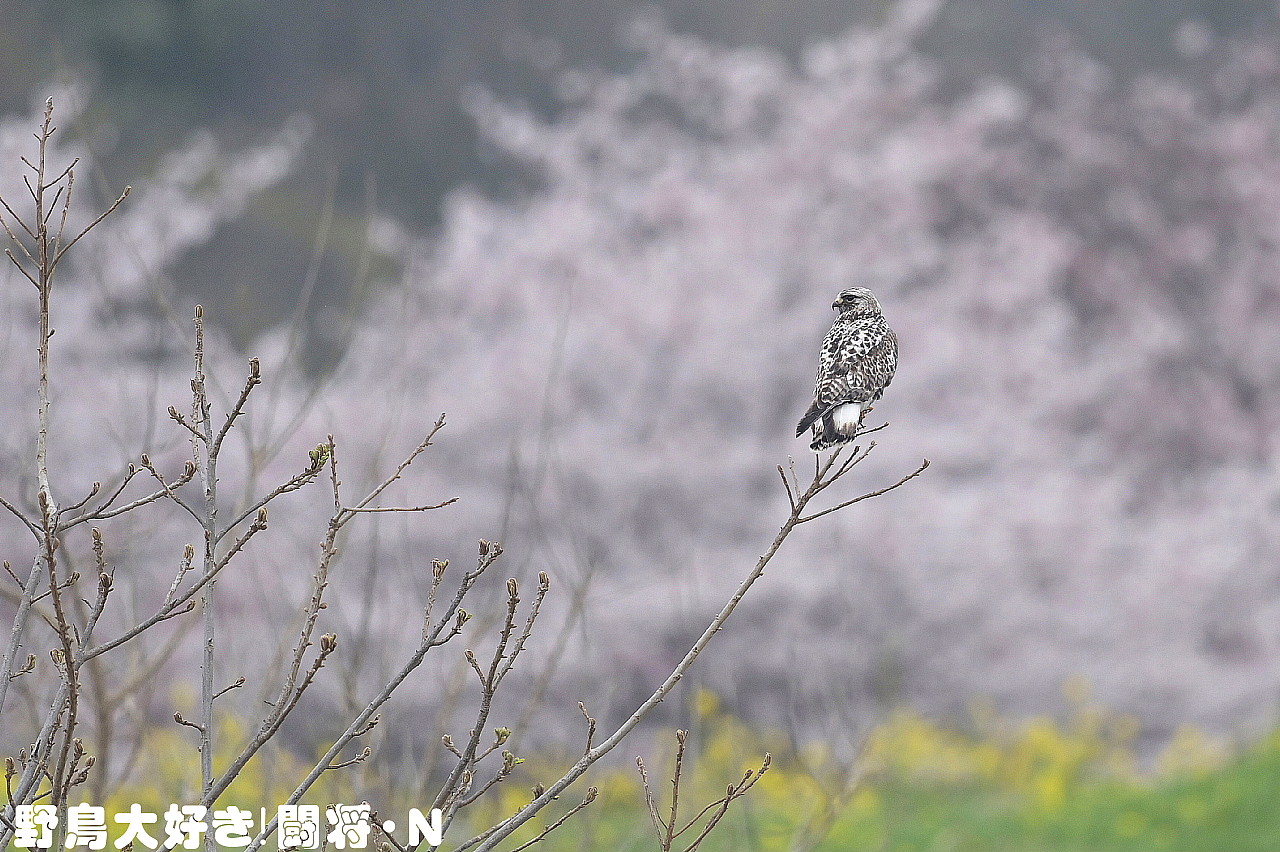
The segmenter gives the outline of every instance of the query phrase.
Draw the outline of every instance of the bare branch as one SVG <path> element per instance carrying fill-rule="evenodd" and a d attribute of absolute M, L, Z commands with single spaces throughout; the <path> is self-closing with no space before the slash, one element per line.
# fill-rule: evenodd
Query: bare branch
<path fill-rule="evenodd" d="M 656 800 L 646 767 L 642 757 L 637 757 L 637 765 L 641 780 L 647 808 L 652 822 L 659 838 L 665 837 L 667 830 L 667 825 L 658 811 Z"/>
<path fill-rule="evenodd" d="M 344 508 L 344 511 L 355 513 L 412 513 L 423 512 L 443 508 L 456 502 L 459 498 L 453 497 L 440 503 L 413 507 L 356 507 Z"/>
<path fill-rule="evenodd" d="M 39 527 L 33 520 L 29 518 L 15 506 L 7 500 L 0 496 L 0 506 L 7 510 L 26 526 L 29 531 L 38 536 L 39 534 Z"/>
<path fill-rule="evenodd" d="M 790 483 L 787 478 L 784 468 L 778 464 L 777 470 L 782 481 L 788 501 L 789 506 L 793 512 L 795 508 L 795 498 Z"/>
<path fill-rule="evenodd" d="M 438 643 L 447 627 L 456 616 L 459 623 L 464 622 L 470 617 L 460 606 L 475 583 L 502 553 L 501 547 L 495 543 L 482 540 L 477 568 L 464 574 L 456 593 L 438 623 L 420 644 L 417 650 L 359 714 L 353 720 L 297 787 L 286 804 L 296 804 L 353 739 L 366 731 L 369 723 L 409 675 L 419 667 L 427 652 Z M 274 818 L 254 839 L 247 848 L 247 852 L 256 852 L 277 829 L 278 821 Z"/>
<path fill-rule="evenodd" d="M 233 426 L 236 420 L 242 413 L 250 395 L 255 387 L 261 383 L 260 365 L 257 358 L 251 358 L 249 362 L 250 372 L 245 384 L 236 402 L 213 441 L 210 452 L 216 456 L 220 450 L 223 442 Z"/>
<path fill-rule="evenodd" d="M 426 437 L 397 467 L 394 472 L 375 488 L 362 500 L 356 504 L 355 509 L 363 509 L 380 496 L 388 487 L 399 479 L 403 473 L 416 459 L 423 452 L 430 446 L 435 435 L 443 428 L 445 421 L 445 415 L 441 414 Z"/>
<path fill-rule="evenodd" d="M 3 250 L 5 254 L 22 275 L 28 279 L 34 285 L 39 286 L 37 279 L 28 271 L 10 249 Z"/>
<path fill-rule="evenodd" d="M 131 463 L 117 486 L 92 514 L 88 514 L 81 518 L 77 518 L 72 524 L 83 522 L 91 518 L 95 519 L 101 517 L 99 513 L 107 510 L 120 496 L 131 481 L 142 469 Z M 76 507 L 68 507 L 68 510 L 72 510 Z M 64 530 L 69 525 L 64 524 Z"/>
<path fill-rule="evenodd" d="M 101 482 L 93 482 L 89 493 L 81 501 L 61 507 L 60 514 L 63 514 L 76 511 L 83 507 L 95 496 L 99 493 L 102 487 Z"/>
<path fill-rule="evenodd" d="M 54 256 L 50 268 L 55 269 L 60 261 L 73 246 L 81 239 L 115 211 L 119 207 L 132 191 L 132 187 L 126 186 L 121 195 L 103 212 L 97 217 L 76 236 L 66 243 Z"/>
<path fill-rule="evenodd" d="M 246 682 L 246 678 L 242 676 L 235 681 L 214 694 L 214 699 L 218 698 L 235 689 L 243 687 Z"/>
<path fill-rule="evenodd" d="M 586 795 L 583 800 L 550 825 L 538 835 L 529 841 L 513 849 L 512 852 L 520 852 L 543 840 L 552 832 L 563 825 L 571 818 L 596 800 L 598 793 L 597 787 L 589 787 Z"/>
<path fill-rule="evenodd" d="M 683 828 L 672 837 L 677 837 L 694 826 L 711 810 L 715 811 L 692 843 L 685 847 L 683 852 L 694 852 L 715 828 L 727 812 L 733 801 L 744 796 L 769 769 L 771 765 L 771 756 L 766 752 L 760 769 L 754 772 L 750 770 L 745 772 L 742 779 L 735 785 L 728 786 L 726 796 L 710 804 Z"/>
<path fill-rule="evenodd" d="M 362 763 L 371 756 L 372 751 L 368 746 L 353 758 L 348 760 L 330 764 L 326 770 L 336 770 Z"/>
<path fill-rule="evenodd" d="M 720 632 L 742 599 L 763 574 L 765 569 L 792 531 L 801 521 L 805 509 L 813 498 L 833 484 L 847 471 L 848 467 L 836 468 L 837 476 L 829 476 L 835 464 L 843 457 L 838 450 L 824 461 L 815 456 L 815 475 L 807 489 L 796 496 L 795 507 L 754 568 L 739 585 L 729 600 L 711 621 L 707 628 L 665 680 L 643 704 L 612 734 L 585 754 L 559 779 L 513 817 L 504 823 L 477 847 L 478 852 L 488 852 L 530 819 L 580 777 L 597 761 L 615 747 L 656 707 L 684 676 L 715 635 Z M 894 485 L 857 499 L 867 499 L 895 488 L 922 472 L 927 463 L 923 467 Z"/>
<path fill-rule="evenodd" d="M 10 216 L 26 233 L 33 240 L 37 239 L 36 233 L 25 223 L 23 219 L 14 212 L 6 200 L 0 195 L 0 204 Z M 35 262 L 35 258 L 30 253 L 22 242 L 13 232 L 9 227 L 6 221 L 0 216 L 0 223 L 13 241 L 22 247 L 28 258 Z"/>
<path fill-rule="evenodd" d="M 188 463 L 183 473 L 178 480 L 171 484 L 167 483 L 151 462 L 147 454 L 143 454 L 141 458 L 141 464 L 161 486 L 161 490 L 117 509 L 101 514 L 96 519 L 104 519 L 117 516 L 140 506 L 167 497 L 180 506 L 189 514 L 199 522 L 200 516 L 192 506 L 176 494 L 174 489 L 190 481 L 198 471 L 194 464 Z"/>
<path fill-rule="evenodd" d="M 592 748 L 597 726 L 597 720 L 589 715 L 584 702 L 579 701 L 577 705 L 587 724 L 587 729 L 586 744 L 584 753 L 589 753 Z"/>
<path fill-rule="evenodd" d="M 80 162 L 80 157 L 75 157 L 71 162 L 58 176 L 44 185 L 43 188 L 48 189 L 60 183 L 64 178 L 68 177 L 77 164 Z M 49 206 L 53 207 L 56 203 L 56 198 L 54 203 Z"/>
<path fill-rule="evenodd" d="M 192 728 L 204 735 L 206 730 L 204 726 L 190 721 L 186 719 L 179 713 L 175 712 L 173 716 L 175 722 L 181 725 Z"/>
<path fill-rule="evenodd" d="M 246 509 L 222 530 L 215 535 L 214 540 L 218 542 L 244 521 L 250 517 L 264 510 L 266 506 L 280 496 L 300 489 L 315 480 L 319 476 L 320 468 L 313 465 L 275 488 Z"/>
<path fill-rule="evenodd" d="M 899 487 L 923 473 L 929 467 L 930 463 L 926 458 L 916 470 L 905 476 L 894 484 L 843 502 L 832 507 L 797 519 L 797 523 L 806 523 L 845 508 L 861 501 L 883 495 Z"/>

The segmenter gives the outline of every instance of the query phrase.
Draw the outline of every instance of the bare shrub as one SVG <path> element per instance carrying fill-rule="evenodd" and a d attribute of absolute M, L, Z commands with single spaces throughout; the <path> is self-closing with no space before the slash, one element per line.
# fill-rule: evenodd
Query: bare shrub
<path fill-rule="evenodd" d="M 173 723 L 193 732 L 192 761 L 199 764 L 198 806 L 215 807 L 248 766 L 304 706 L 341 646 L 338 630 L 323 632 L 329 587 L 351 524 L 383 515 L 410 517 L 447 508 L 454 497 L 398 505 L 386 499 L 445 427 L 442 415 L 411 450 L 354 499 L 344 482 L 343 449 L 332 435 L 315 444 L 295 472 L 261 489 L 222 467 L 264 380 L 259 360 L 250 359 L 246 377 L 224 406 L 215 404 L 215 376 L 209 371 L 204 311 L 194 310 L 189 409 L 168 406 L 169 427 L 182 436 L 188 450 L 174 474 L 147 452 L 116 475 L 103 475 L 82 495 L 63 485 L 52 462 L 57 435 L 53 415 L 58 376 L 52 365 L 57 273 L 67 253 L 124 203 L 128 190 L 84 225 L 68 230 L 77 176 L 75 159 L 63 167 L 48 160 L 55 129 L 52 99 L 45 107 L 35 160 L 23 159 L 31 205 L 25 214 L 5 200 L 6 255 L 37 294 L 37 418 L 31 472 L 35 506 L 4 496 L 0 504 L 33 541 L 32 565 L 25 579 L 5 566 L 18 589 L 14 620 L 0 671 L 0 713 L 10 737 L 22 727 L 7 706 L 18 683 L 31 721 L 22 750 L 6 764 L 7 800 L 0 815 L 0 847 L 13 838 L 17 808 L 46 800 L 58 813 L 54 849 L 65 846 L 68 809 L 97 770 L 99 797 L 119 781 L 96 766 L 127 701 L 150 690 L 145 678 L 107 696 L 102 682 L 129 670 L 128 651 L 150 634 L 174 629 L 175 643 L 194 642 L 199 694 L 195 713 L 172 712 Z M 449 757 L 431 805 L 443 811 L 445 826 L 511 774 L 521 760 L 505 747 L 513 731 L 490 725 L 496 698 L 534 633 L 552 579 L 543 571 L 531 600 L 524 603 L 518 579 L 505 580 L 505 603 L 470 630 L 473 614 L 463 606 L 503 552 L 500 544 L 481 540 L 475 567 L 451 573 L 447 560 L 430 561 L 418 637 L 373 689 L 362 695 L 317 762 L 293 781 L 287 804 L 298 804 L 325 774 L 364 764 L 374 755 L 366 740 L 382 721 L 381 711 L 431 652 L 467 633 L 473 641 L 491 633 L 492 651 L 465 650 L 464 659 L 476 680 L 471 727 L 461 742 L 440 738 Z M 257 684 L 269 696 L 254 728 L 224 743 L 217 703 L 247 687 L 247 677 L 224 674 L 229 621 L 219 617 L 219 582 L 245 568 L 245 555 L 263 547 L 286 548 L 280 539 L 266 541 L 271 512 L 301 492 L 318 492 L 321 504 L 331 502 L 327 521 L 316 530 L 321 543 L 296 634 L 276 648 L 276 680 Z M 927 462 L 892 485 L 819 509 L 811 503 L 868 457 L 875 444 L 816 460 L 807 485 L 793 469 L 778 468 L 790 510 L 777 535 L 719 612 L 657 688 L 612 733 L 596 741 L 597 721 L 580 705 L 587 731 L 583 755 L 558 778 L 536 789 L 530 803 L 460 846 L 490 850 L 553 802 L 634 730 L 686 675 L 797 527 L 894 489 L 924 472 Z M 117 521 L 159 512 L 194 539 L 169 555 L 176 567 L 158 604 L 153 593 L 121 602 L 110 548 Z M 593 791 L 520 849 L 532 845 L 594 800 Z M 84 555 L 80 529 L 89 529 L 87 578 L 73 566 Z M 749 775 L 719 803 L 724 810 L 750 787 Z M 260 848 L 279 827 L 273 819 L 248 844 Z M 173 669 L 163 648 L 142 670 Z M 719 820 L 716 810 L 694 842 L 695 847 Z M 196 609 L 201 613 L 199 633 L 189 635 Z M 304 550 L 289 549 L 286 560 L 302 561 Z M 407 591 L 388 586 L 378 593 L 403 596 Z M 406 845 L 382 831 L 385 841 L 402 850 Z M 489 778 L 480 778 L 481 768 L 493 764 Z M 91 734 L 82 720 L 96 719 Z"/>

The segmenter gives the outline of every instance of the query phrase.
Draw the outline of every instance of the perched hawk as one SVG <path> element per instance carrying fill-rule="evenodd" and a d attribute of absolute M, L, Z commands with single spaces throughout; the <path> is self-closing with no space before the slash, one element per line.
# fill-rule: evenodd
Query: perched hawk
<path fill-rule="evenodd" d="M 898 351 L 897 338 L 886 322 L 876 297 L 866 288 L 853 287 L 843 290 L 831 307 L 840 313 L 823 341 L 814 400 L 798 424 L 797 437 L 812 426 L 813 439 L 809 448 L 818 452 L 853 440 L 864 416 L 890 383 L 896 368 Z"/>

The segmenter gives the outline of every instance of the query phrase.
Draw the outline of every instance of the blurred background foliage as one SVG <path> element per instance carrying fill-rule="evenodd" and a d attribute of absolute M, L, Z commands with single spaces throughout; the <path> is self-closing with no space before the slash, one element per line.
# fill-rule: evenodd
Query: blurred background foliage
<path fill-rule="evenodd" d="M 643 7 L 631 2 L 515 0 L 439 3 L 374 0 L 365 3 L 249 2 L 242 0 L 74 0 L 67 2 L 3 0 L 0 11 L 9 26 L 0 61 L 0 97 L 9 107 L 24 104 L 35 82 L 72 67 L 98 82 L 98 107 L 110 111 L 123 136 L 118 152 L 158 151 L 192 125 L 212 124 L 233 132 L 301 110 L 316 117 L 329 167 L 336 173 L 340 196 L 353 203 L 362 198 L 369 170 L 377 176 L 382 199 L 396 214 L 433 222 L 442 196 L 462 180 L 501 185 L 512 179 L 503 163 L 487 157 L 459 103 L 459 89 L 478 81 L 507 99 L 524 99 L 542 111 L 556 109 L 545 67 L 563 62 L 620 68 L 629 61 L 617 31 Z M 1059 0 L 960 0 L 949 5 L 925 44 L 961 75 L 1018 69 L 1046 22 L 1067 28 L 1084 48 L 1113 68 L 1136 71 L 1167 63 L 1170 33 L 1182 22 L 1195 19 L 1225 35 L 1274 23 L 1273 6 L 1253 0 Z M 808 43 L 873 20 L 883 11 L 881 0 L 664 0 L 656 5 L 673 29 L 731 45 L 760 45 L 794 55 Z"/>
<path fill-rule="evenodd" d="M 462 107 L 461 92 L 477 82 L 500 96 L 550 114 L 559 108 L 547 70 L 565 64 L 620 70 L 632 59 L 617 34 L 645 5 L 617 0 L 493 0 L 489 2 L 417 2 L 380 0 L 358 3 L 229 0 L 0 0 L 0 107 L 10 112 L 24 107 L 37 84 L 69 69 L 92 84 L 92 103 L 105 129 L 93 146 L 104 167 L 127 175 L 179 142 L 192 126 L 209 126 L 233 140 L 299 111 L 314 117 L 319 134 L 304 168 L 224 231 L 212 245 L 172 271 L 178 280 L 208 300 L 253 298 L 250 326 L 236 330 L 241 340 L 288 315 L 289 294 L 279 288 L 301 276 L 257 276 L 252 269 L 228 276 L 209 276 L 210 266 L 227 267 L 226 259 L 271 255 L 307 257 L 325 198 L 339 211 L 354 211 L 351 233 L 370 204 L 416 226 L 434 227 L 448 192 L 465 182 L 499 194 L 523 188 L 534 178 L 517 163 L 481 139 Z M 1227 35 L 1275 26 L 1274 5 L 1253 0 L 959 0 L 950 4 L 921 44 L 959 81 L 990 73 L 1017 76 L 1047 25 L 1069 31 L 1077 43 L 1115 71 L 1134 73 L 1168 64 L 1171 32 L 1190 19 Z M 883 0 L 661 0 L 655 5 L 673 29 L 721 43 L 769 47 L 793 58 L 808 44 L 884 14 Z M 325 256 L 317 287 L 322 297 L 339 298 L 350 285 L 355 258 L 333 248 Z"/>

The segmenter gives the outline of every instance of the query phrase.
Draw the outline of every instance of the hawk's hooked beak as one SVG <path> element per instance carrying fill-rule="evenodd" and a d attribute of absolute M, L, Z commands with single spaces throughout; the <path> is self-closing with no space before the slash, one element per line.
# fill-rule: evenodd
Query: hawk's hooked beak
<path fill-rule="evenodd" d="M 841 300 L 835 300 L 831 306 L 833 310 L 840 310 L 842 304 Z"/>

